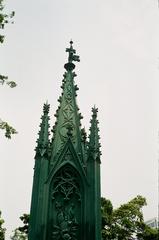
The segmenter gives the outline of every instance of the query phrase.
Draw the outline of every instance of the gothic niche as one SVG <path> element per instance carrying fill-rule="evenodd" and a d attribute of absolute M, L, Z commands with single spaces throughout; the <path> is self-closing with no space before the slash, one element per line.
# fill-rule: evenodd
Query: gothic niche
<path fill-rule="evenodd" d="M 81 220 L 81 188 L 79 184 L 80 183 L 78 174 L 77 173 L 75 169 L 69 165 L 65 165 L 65 167 L 61 168 L 56 174 L 54 177 L 51 188 L 52 208 L 52 217 L 51 215 L 52 223 L 52 239 L 55 240 L 77 240 L 79 239 Z"/>

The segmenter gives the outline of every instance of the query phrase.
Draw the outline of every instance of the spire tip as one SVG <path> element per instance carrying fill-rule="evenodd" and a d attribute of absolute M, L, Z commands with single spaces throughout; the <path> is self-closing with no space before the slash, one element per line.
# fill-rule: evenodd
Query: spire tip
<path fill-rule="evenodd" d="M 69 47 L 72 47 L 73 43 L 72 39 L 70 40 L 70 44 L 71 46 Z"/>
<path fill-rule="evenodd" d="M 44 102 L 43 111 L 44 112 L 42 113 L 47 114 L 49 113 L 50 105 L 50 103 L 49 105 L 47 100 L 45 104 Z"/>

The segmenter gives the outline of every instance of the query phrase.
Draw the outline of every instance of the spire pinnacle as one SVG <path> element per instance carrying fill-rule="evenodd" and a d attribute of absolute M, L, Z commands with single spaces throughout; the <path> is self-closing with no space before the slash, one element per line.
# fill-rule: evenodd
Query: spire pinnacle
<path fill-rule="evenodd" d="M 75 61 L 79 62 L 80 60 L 78 55 L 74 55 L 76 54 L 76 50 L 74 49 L 73 48 L 73 42 L 71 39 L 70 43 L 70 47 L 68 48 L 66 48 L 66 52 L 67 52 L 69 53 L 68 58 L 68 64 L 67 62 L 64 66 L 67 71 L 71 71 L 75 68 L 75 64 L 74 66 L 73 61 Z"/>
<path fill-rule="evenodd" d="M 47 100 L 45 104 L 44 102 L 43 111 L 43 112 L 46 116 L 49 112 L 50 105 L 49 105 Z"/>
<path fill-rule="evenodd" d="M 42 121 L 40 125 L 39 137 L 37 141 L 36 153 L 37 152 L 41 153 L 39 154 L 44 154 L 46 151 L 49 145 L 49 119 L 50 119 L 48 115 L 50 106 L 48 103 L 49 102 L 46 102 L 43 107 L 43 113 L 42 118 L 41 116 Z"/>
<path fill-rule="evenodd" d="M 100 150 L 100 146 L 101 146 L 99 141 L 100 137 L 98 131 L 99 133 L 98 123 L 99 123 L 97 119 L 97 116 L 98 108 L 96 108 L 95 105 L 92 109 L 92 118 L 90 122 L 91 122 L 90 132 L 89 139 L 89 150 L 91 155 L 100 162 L 100 157 L 101 153 Z"/>
<path fill-rule="evenodd" d="M 56 117 L 56 121 L 52 131 L 53 132 L 52 145 L 53 152 L 52 153 L 52 158 L 53 160 L 55 155 L 56 156 L 59 151 L 64 147 L 68 139 L 71 139 L 76 151 L 82 155 L 82 143 L 81 138 L 82 140 L 81 131 L 81 119 L 83 118 L 79 111 L 79 110 L 76 99 L 78 87 L 75 85 L 74 78 L 77 76 L 74 71 L 71 71 L 76 67 L 75 66 L 72 61 L 79 61 L 79 56 L 75 55 L 76 51 L 73 47 L 73 42 L 71 39 L 70 43 L 70 47 L 65 50 L 69 53 L 68 60 L 68 61 L 64 66 L 67 71 L 63 74 L 64 78 L 62 81 L 62 93 L 58 100 L 59 102 L 59 106 L 54 116 Z"/>
<path fill-rule="evenodd" d="M 93 113 L 92 117 L 95 118 L 97 118 L 98 107 L 97 109 L 94 104 L 94 107 L 92 109 L 92 113 Z"/>

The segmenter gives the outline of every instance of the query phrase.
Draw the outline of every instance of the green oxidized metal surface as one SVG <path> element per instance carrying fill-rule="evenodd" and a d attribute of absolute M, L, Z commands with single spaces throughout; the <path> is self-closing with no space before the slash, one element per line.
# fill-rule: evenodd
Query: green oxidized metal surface
<path fill-rule="evenodd" d="M 101 227 L 100 192 L 100 147 L 98 129 L 97 110 L 94 106 L 92 110 L 92 115 L 89 139 L 88 141 L 84 127 L 82 130 L 80 120 L 82 117 L 76 102 L 76 92 L 78 89 L 74 82 L 75 72 L 73 72 L 76 65 L 72 62 L 79 61 L 79 57 L 76 53 L 72 46 L 73 42 L 71 40 L 70 47 L 65 50 L 69 53 L 68 61 L 64 66 L 66 70 L 63 81 L 62 87 L 63 91 L 59 99 L 59 106 L 56 112 L 56 121 L 52 130 L 53 134 L 52 139 L 49 141 L 49 104 L 44 104 L 42 119 L 40 126 L 39 136 L 36 149 L 34 174 L 30 217 L 29 236 L 29 240 L 101 240 Z"/>

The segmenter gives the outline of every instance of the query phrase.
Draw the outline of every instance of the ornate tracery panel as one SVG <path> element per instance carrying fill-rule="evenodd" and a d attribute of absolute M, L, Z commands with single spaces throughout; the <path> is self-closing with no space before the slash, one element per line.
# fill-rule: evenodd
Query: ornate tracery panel
<path fill-rule="evenodd" d="M 55 175 L 52 182 L 51 187 L 51 193 L 50 191 L 51 197 L 51 236 L 52 240 L 80 240 L 81 222 L 81 203 L 82 199 L 81 192 L 81 188 L 80 184 L 81 184 L 80 178 L 77 172 L 71 165 L 67 164 L 58 171 Z"/>

